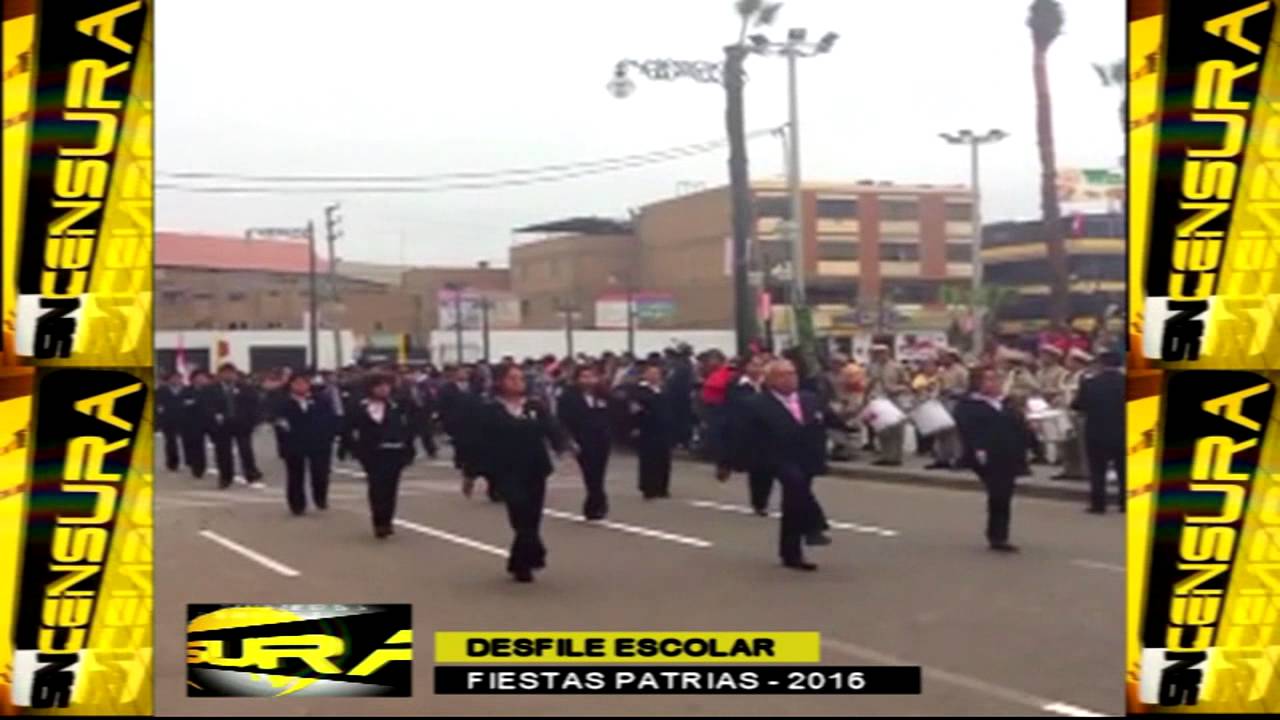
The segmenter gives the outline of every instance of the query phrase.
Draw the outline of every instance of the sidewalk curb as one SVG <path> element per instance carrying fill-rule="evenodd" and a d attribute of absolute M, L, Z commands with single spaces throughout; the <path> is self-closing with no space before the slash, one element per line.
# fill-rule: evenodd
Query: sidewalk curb
<path fill-rule="evenodd" d="M 858 466 L 852 467 L 832 464 L 824 477 L 891 484 L 906 484 L 974 492 L 983 490 L 981 483 L 972 474 L 960 473 L 951 474 L 944 471 L 920 471 L 912 469 L 898 469 L 869 466 Z M 1087 486 L 1064 482 L 1046 485 L 1044 480 L 1030 485 L 1025 478 L 1019 480 L 1016 491 L 1018 495 L 1043 499 L 1084 503 L 1088 503 L 1089 491 Z M 687 452 L 678 450 L 673 454 L 678 461 L 702 464 L 710 464 Z"/>

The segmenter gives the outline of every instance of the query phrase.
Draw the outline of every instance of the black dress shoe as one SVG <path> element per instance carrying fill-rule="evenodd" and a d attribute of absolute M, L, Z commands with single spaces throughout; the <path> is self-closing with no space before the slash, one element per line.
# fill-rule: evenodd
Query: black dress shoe
<path fill-rule="evenodd" d="M 374 530 L 374 535 L 379 539 L 384 539 L 392 534 L 392 529 L 388 526 L 377 526 Z"/>
<path fill-rule="evenodd" d="M 831 538 L 823 532 L 810 533 L 805 538 L 805 543 L 810 546 L 828 546 L 832 544 Z"/>
<path fill-rule="evenodd" d="M 1006 542 L 1004 543 L 993 543 L 989 546 L 992 551 L 1004 553 L 1015 553 L 1019 552 L 1019 548 Z"/>
<path fill-rule="evenodd" d="M 1102 508 L 1088 507 L 1083 511 L 1089 514 L 1106 515 L 1106 509 Z"/>
<path fill-rule="evenodd" d="M 316 508 L 320 510 L 327 510 L 328 506 L 327 501 L 323 502 L 317 501 L 315 504 Z"/>
<path fill-rule="evenodd" d="M 756 507 L 758 508 L 754 508 L 754 513 L 761 517 L 768 517 L 768 512 L 767 508 Z"/>
<path fill-rule="evenodd" d="M 523 583 L 529 583 L 533 582 L 533 575 L 531 570 L 527 569 L 518 570 L 512 571 L 513 578 L 518 582 Z"/>
<path fill-rule="evenodd" d="M 803 571 L 815 571 L 819 568 L 816 564 L 801 560 L 796 561 L 784 561 L 783 563 L 784 567 L 791 569 Z"/>

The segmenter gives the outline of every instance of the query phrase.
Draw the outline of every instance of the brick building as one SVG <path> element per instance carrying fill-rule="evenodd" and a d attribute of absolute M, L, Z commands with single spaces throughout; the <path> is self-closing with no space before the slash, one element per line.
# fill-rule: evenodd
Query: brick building
<path fill-rule="evenodd" d="M 558 328 L 564 325 L 564 311 L 571 309 L 578 313 L 576 322 L 584 327 L 595 327 L 595 302 L 603 295 L 627 291 L 627 285 L 640 281 L 633 270 L 636 264 L 636 241 L 629 223 L 595 218 L 579 218 L 519 228 L 516 232 L 523 236 L 510 250 L 511 289 L 519 299 L 524 327 L 536 329 Z"/>
<path fill-rule="evenodd" d="M 908 311 L 941 303 L 943 285 L 967 285 L 972 273 L 971 193 L 965 187 L 864 182 L 852 183 L 807 183 L 803 186 L 804 224 L 800 231 L 804 249 L 807 293 L 820 329 L 838 331 L 832 319 L 853 310 L 874 311 L 884 302 Z M 654 203 L 641 208 L 636 221 L 637 255 L 645 290 L 672 293 L 676 307 L 675 324 L 684 327 L 726 327 L 732 324 L 732 279 L 729 271 L 730 193 L 726 186 Z M 759 180 L 752 185 L 757 223 L 751 245 L 752 266 L 776 302 L 785 302 L 791 252 L 784 226 L 790 218 L 790 199 L 784 182 Z"/>

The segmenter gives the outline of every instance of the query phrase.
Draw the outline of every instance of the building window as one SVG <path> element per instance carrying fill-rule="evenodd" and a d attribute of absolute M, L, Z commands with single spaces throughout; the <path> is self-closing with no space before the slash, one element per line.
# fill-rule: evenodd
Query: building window
<path fill-rule="evenodd" d="M 887 285 L 884 289 L 884 300 L 886 305 L 904 304 L 909 305 L 924 305 L 938 302 L 941 292 L 941 284 L 925 281 L 897 281 Z"/>
<path fill-rule="evenodd" d="M 274 289 L 268 291 L 268 296 L 271 297 L 278 297 L 280 296 L 280 292 L 279 290 L 275 290 Z"/>
<path fill-rule="evenodd" d="M 204 292 L 194 292 L 191 297 L 196 300 L 212 300 L 213 298 L 212 293 Z"/>
<path fill-rule="evenodd" d="M 280 323 L 275 321 L 271 321 L 267 323 L 267 329 L 278 329 L 282 327 Z"/>
<path fill-rule="evenodd" d="M 972 218 L 972 203 L 947 203 L 945 207 L 945 219 L 948 221 L 970 221 Z"/>
<path fill-rule="evenodd" d="M 846 262 L 858 260 L 858 244 L 854 243 L 834 242 L 820 242 L 818 245 L 818 255 L 820 261 L 837 261 Z"/>
<path fill-rule="evenodd" d="M 880 248 L 880 260 L 884 262 L 910 262 L 919 261 L 920 257 L 919 246 L 916 244 L 882 244 Z"/>
<path fill-rule="evenodd" d="M 908 221 L 919 220 L 919 204 L 917 200 L 884 200 L 881 204 L 881 219 L 889 221 Z"/>
<path fill-rule="evenodd" d="M 791 210 L 790 199 L 785 196 L 761 196 L 756 198 L 756 212 L 758 217 L 763 218 L 771 218 L 790 219 L 791 215 Z"/>
<path fill-rule="evenodd" d="M 968 244 L 960 244 L 948 243 L 946 246 L 946 259 L 949 262 L 966 263 L 972 262 L 972 246 Z"/>
<path fill-rule="evenodd" d="M 530 313 L 530 302 L 527 300 L 520 300 L 520 310 L 522 318 L 527 318 Z"/>
<path fill-rule="evenodd" d="M 374 325 L 374 331 L 379 332 L 383 331 L 383 323 L 379 322 L 375 322 Z"/>
<path fill-rule="evenodd" d="M 236 302 L 245 300 L 246 296 L 244 292 L 233 291 L 228 293 L 227 297 L 228 301 L 232 302 Z"/>
<path fill-rule="evenodd" d="M 818 199 L 817 204 L 817 216 L 821 218 L 846 220 L 858 218 L 858 208 L 857 201 L 853 199 Z"/>
<path fill-rule="evenodd" d="M 185 294 L 183 291 L 165 291 L 161 293 L 162 301 L 167 304 L 181 303 L 184 298 Z"/>

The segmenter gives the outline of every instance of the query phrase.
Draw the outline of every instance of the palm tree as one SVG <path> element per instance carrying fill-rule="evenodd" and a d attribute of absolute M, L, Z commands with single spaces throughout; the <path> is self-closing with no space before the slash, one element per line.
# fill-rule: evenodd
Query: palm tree
<path fill-rule="evenodd" d="M 1033 0 L 1027 23 L 1031 31 L 1033 43 L 1033 74 L 1036 98 L 1037 140 L 1042 171 L 1041 188 L 1042 222 L 1051 268 L 1050 320 L 1053 325 L 1064 326 L 1069 320 L 1069 281 L 1065 242 L 1057 193 L 1056 159 L 1052 125 L 1051 102 L 1047 71 L 1047 53 L 1051 45 L 1061 34 L 1064 22 L 1063 12 L 1059 0 Z"/>
<path fill-rule="evenodd" d="M 745 45 L 747 38 L 746 34 L 750 26 L 767 26 L 773 23 L 782 7 L 782 3 L 767 3 L 762 0 L 736 0 L 735 8 L 741 22 L 738 44 Z"/>
<path fill-rule="evenodd" d="M 1105 65 L 1094 63 L 1093 67 L 1104 87 L 1119 87 L 1123 92 L 1127 82 L 1128 65 L 1126 60 L 1120 59 Z M 1127 133 L 1128 125 L 1126 98 L 1122 95 L 1119 112 L 1122 132 Z"/>

